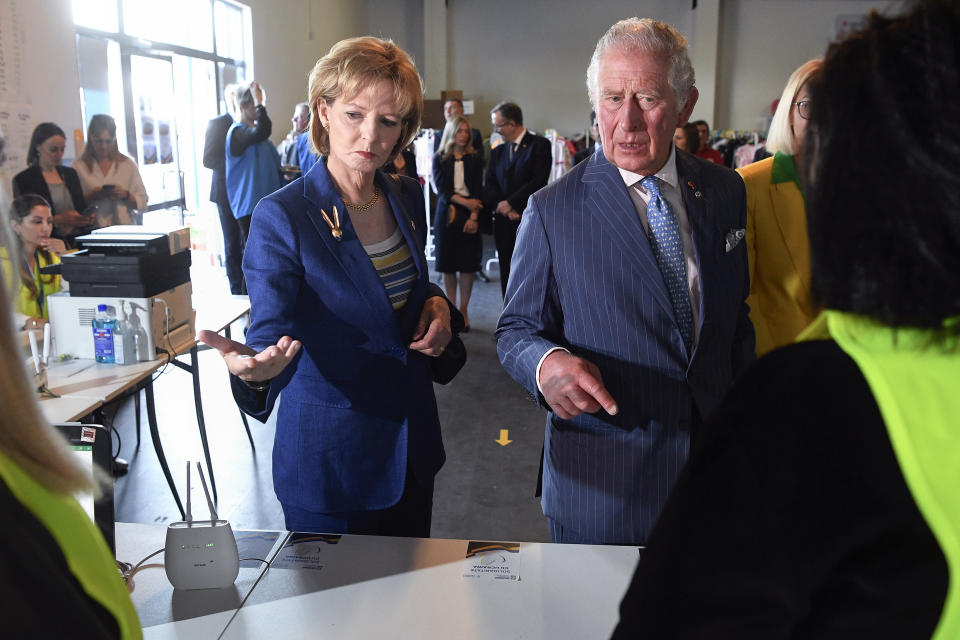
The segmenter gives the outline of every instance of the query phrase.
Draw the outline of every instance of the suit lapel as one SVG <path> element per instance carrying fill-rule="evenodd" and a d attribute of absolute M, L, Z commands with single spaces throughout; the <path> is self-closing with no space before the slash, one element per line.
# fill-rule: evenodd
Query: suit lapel
<path fill-rule="evenodd" d="M 629 262 L 639 273 L 657 301 L 673 316 L 673 309 L 666 286 L 635 208 L 619 172 L 605 157 L 601 151 L 590 155 L 582 180 L 586 185 L 587 198 L 585 202 L 587 213 L 603 226 L 623 253 L 629 258 Z"/>
<path fill-rule="evenodd" d="M 342 199 L 334 187 L 322 158 L 308 172 L 303 181 L 303 195 L 310 203 L 307 214 L 314 226 L 320 241 L 335 258 L 346 275 L 377 317 L 381 318 L 384 324 L 396 326 L 392 318 L 392 308 L 383 286 L 351 223 L 350 218 Z M 333 206 L 337 207 L 341 229 L 343 234 L 340 240 L 334 239 L 330 227 L 319 212 L 322 208 L 333 221 Z"/>
<path fill-rule="evenodd" d="M 679 184 L 690 227 L 700 284 L 698 335 L 702 338 L 705 322 L 710 321 L 713 310 L 710 296 L 720 288 L 714 279 L 719 272 L 717 261 L 721 249 L 725 231 L 717 227 L 713 213 L 714 201 L 711 185 L 702 182 L 698 165 L 690 156 L 677 152 Z"/>
<path fill-rule="evenodd" d="M 783 182 L 770 185 L 770 192 L 774 216 L 781 233 L 782 238 L 804 292 L 809 298 L 810 286 L 810 263 L 808 235 L 805 215 L 798 216 L 796 212 L 805 212 L 805 205 L 802 194 L 794 182 Z"/>

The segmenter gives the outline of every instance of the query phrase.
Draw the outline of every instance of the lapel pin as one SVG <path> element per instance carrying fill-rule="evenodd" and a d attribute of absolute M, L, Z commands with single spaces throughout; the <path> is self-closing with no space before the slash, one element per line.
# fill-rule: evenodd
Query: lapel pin
<path fill-rule="evenodd" d="M 334 216 L 333 221 L 323 209 L 320 210 L 322 216 L 331 229 L 332 236 L 339 242 L 342 240 L 342 231 L 339 219 L 338 210 L 334 204 L 332 211 Z"/>
<path fill-rule="evenodd" d="M 694 191 L 694 195 L 697 199 L 702 197 L 702 193 L 698 190 L 696 188 L 693 182 L 692 181 L 688 181 L 687 183 L 690 188 L 690 189 Z"/>

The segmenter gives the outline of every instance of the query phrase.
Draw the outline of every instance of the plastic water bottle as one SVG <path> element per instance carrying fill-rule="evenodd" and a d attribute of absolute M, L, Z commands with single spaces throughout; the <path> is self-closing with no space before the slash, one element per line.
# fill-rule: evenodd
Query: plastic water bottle
<path fill-rule="evenodd" d="M 110 311 L 108 305 L 100 304 L 93 322 L 94 351 L 96 361 L 102 363 L 115 363 L 114 344 L 114 332 L 116 328 L 116 320 L 112 311 Z"/>
<path fill-rule="evenodd" d="M 133 329 L 131 324 L 127 319 L 124 307 L 124 300 L 119 300 L 118 317 L 113 335 L 114 351 L 114 356 L 116 364 L 132 364 L 138 361 Z"/>

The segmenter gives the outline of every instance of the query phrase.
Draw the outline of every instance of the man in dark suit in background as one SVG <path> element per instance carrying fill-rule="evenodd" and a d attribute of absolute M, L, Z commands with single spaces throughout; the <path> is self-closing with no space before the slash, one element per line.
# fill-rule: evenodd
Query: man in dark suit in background
<path fill-rule="evenodd" d="M 518 232 L 513 268 L 497 331 L 498 353 L 505 370 L 549 410 L 544 449 L 542 504 L 554 542 L 643 545 L 688 455 L 691 435 L 754 356 L 754 337 L 745 302 L 749 291 L 746 243 L 741 241 L 746 223 L 745 186 L 734 172 L 673 148 L 673 130 L 686 122 L 698 98 L 684 37 L 667 24 L 634 18 L 614 24 L 598 43 L 588 70 L 588 90 L 598 118 L 602 149 L 531 198 Z"/>
<path fill-rule="evenodd" d="M 444 104 L 443 110 L 445 119 L 448 123 L 457 117 L 464 115 L 464 109 L 462 100 L 455 98 L 450 98 Z M 479 130 L 475 128 L 471 128 L 471 142 L 475 152 L 481 160 L 481 166 L 485 161 L 483 138 Z M 434 136 L 434 153 L 438 152 L 443 130 L 438 130 Z"/>
<path fill-rule="evenodd" d="M 552 164 L 551 146 L 548 140 L 524 129 L 522 111 L 519 106 L 511 102 L 502 102 L 491 110 L 492 128 L 504 138 L 504 142 L 492 150 L 485 181 L 483 199 L 486 207 L 493 213 L 494 235 L 498 256 L 502 293 L 506 293 L 517 230 L 528 199 L 533 193 L 547 184 Z"/>
<path fill-rule="evenodd" d="M 202 162 L 204 167 L 212 170 L 213 174 L 209 199 L 217 205 L 224 242 L 225 265 L 231 294 L 238 295 L 243 293 L 243 276 L 242 269 L 243 241 L 240 228 L 230 206 L 227 194 L 225 180 L 225 148 L 227 132 L 234 121 L 229 112 L 234 100 L 237 86 L 231 83 L 224 88 L 224 98 L 229 111 L 209 121 L 205 137 L 205 142 Z"/>

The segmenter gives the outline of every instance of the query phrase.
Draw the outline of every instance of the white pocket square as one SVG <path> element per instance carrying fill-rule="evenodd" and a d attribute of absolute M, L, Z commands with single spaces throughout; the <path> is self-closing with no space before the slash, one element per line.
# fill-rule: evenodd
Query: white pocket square
<path fill-rule="evenodd" d="M 730 253 L 737 245 L 745 236 L 745 229 L 730 229 L 725 236 L 725 252 Z"/>

